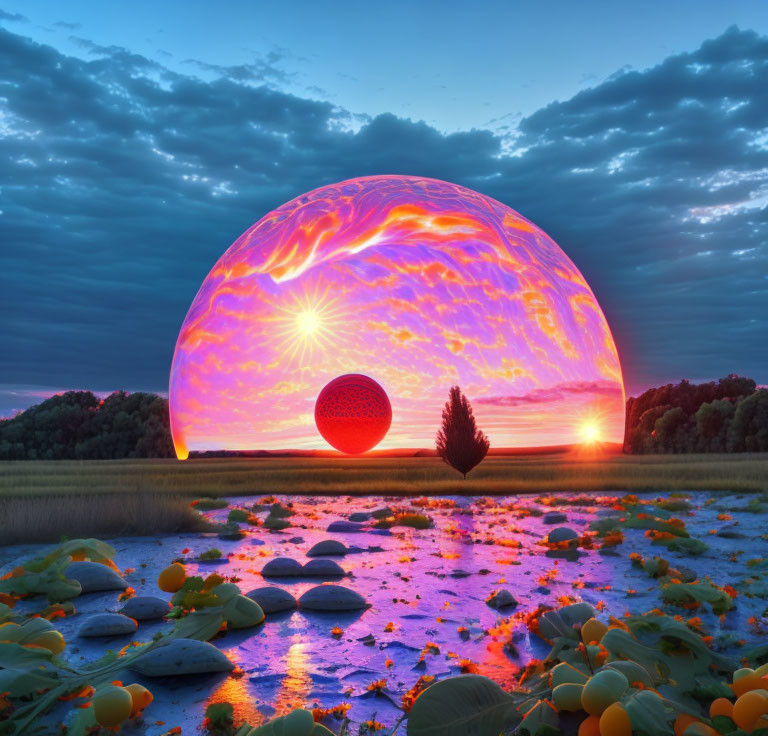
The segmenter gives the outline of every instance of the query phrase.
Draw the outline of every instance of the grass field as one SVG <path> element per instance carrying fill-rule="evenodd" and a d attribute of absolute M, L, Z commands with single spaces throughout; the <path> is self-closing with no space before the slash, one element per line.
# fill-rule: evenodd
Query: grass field
<path fill-rule="evenodd" d="M 202 496 L 226 496 L 271 494 L 418 495 L 442 494 L 499 495 L 522 493 L 577 492 L 719 490 L 751 492 L 768 492 L 768 454 L 630 456 L 615 454 L 599 457 L 573 452 L 489 457 L 464 480 L 436 457 L 337 458 L 244 458 L 173 460 L 0 462 L 0 544 L 57 540 L 60 536 L 152 534 L 200 530 L 204 526 L 187 501 Z"/>

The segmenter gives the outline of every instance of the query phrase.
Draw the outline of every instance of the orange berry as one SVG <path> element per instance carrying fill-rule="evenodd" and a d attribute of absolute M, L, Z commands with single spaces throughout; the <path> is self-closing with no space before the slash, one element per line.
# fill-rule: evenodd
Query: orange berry
<path fill-rule="evenodd" d="M 183 565 L 175 562 L 161 572 L 158 578 L 158 586 L 163 592 L 175 593 L 181 588 L 186 578 L 186 572 Z"/>
<path fill-rule="evenodd" d="M 580 725 L 578 731 L 578 736 L 601 736 L 599 724 L 600 724 L 600 717 L 595 715 L 589 715 Z"/>
<path fill-rule="evenodd" d="M 701 723 L 700 719 L 685 713 L 679 713 L 677 716 L 673 726 L 675 736 L 683 736 L 689 726 L 695 723 Z"/>
<path fill-rule="evenodd" d="M 134 683 L 123 688 L 130 693 L 132 701 L 131 717 L 140 711 L 143 711 L 153 700 L 153 696 L 151 692 L 139 684 Z"/>
<path fill-rule="evenodd" d="M 751 731 L 755 723 L 760 717 L 768 712 L 768 693 L 763 690 L 751 690 L 740 696 L 736 701 L 733 707 L 733 713 L 732 718 L 736 725 L 747 731 Z"/>
<path fill-rule="evenodd" d="M 717 698 L 710 706 L 710 718 L 713 718 L 717 716 L 725 716 L 732 719 L 733 711 L 733 703 L 725 698 Z"/>
<path fill-rule="evenodd" d="M 760 689 L 768 689 L 768 677 L 762 677 L 756 674 L 748 674 L 735 681 L 731 687 L 737 698 L 748 692 Z"/>
<path fill-rule="evenodd" d="M 617 702 L 609 706 L 602 714 L 599 719 L 599 732 L 601 736 L 632 736 L 632 727 L 630 719 L 625 709 Z"/>

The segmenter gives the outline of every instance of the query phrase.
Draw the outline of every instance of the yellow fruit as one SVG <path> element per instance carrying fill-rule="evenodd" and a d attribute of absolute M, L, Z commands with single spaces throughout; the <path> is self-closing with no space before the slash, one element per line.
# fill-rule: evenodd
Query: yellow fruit
<path fill-rule="evenodd" d="M 603 635 L 607 632 L 608 628 L 605 624 L 593 617 L 592 617 L 583 624 L 581 628 L 581 636 L 583 641 L 588 644 L 594 641 L 599 643 L 602 639 Z"/>
<path fill-rule="evenodd" d="M 580 725 L 578 731 L 578 736 L 601 736 L 599 724 L 600 724 L 600 717 L 595 715 L 589 715 Z"/>
<path fill-rule="evenodd" d="M 582 707 L 588 714 L 599 716 L 606 710 L 608 706 L 620 700 L 628 688 L 629 684 L 626 677 L 616 670 L 606 669 L 592 676 L 584 686 L 581 698 Z"/>
<path fill-rule="evenodd" d="M 554 667 L 551 672 L 551 685 L 553 688 L 559 685 L 567 683 L 585 684 L 589 678 L 585 673 L 567 663 L 563 662 Z"/>
<path fill-rule="evenodd" d="M 564 683 L 555 687 L 552 692 L 552 702 L 555 708 L 559 711 L 565 711 L 574 712 L 582 710 L 581 701 L 581 696 L 583 688 L 583 684 L 571 683 Z"/>
<path fill-rule="evenodd" d="M 92 701 L 96 721 L 103 727 L 112 727 L 120 725 L 130 717 L 132 708 L 132 696 L 128 690 L 120 686 L 110 685 L 97 692 Z"/>
<path fill-rule="evenodd" d="M 768 674 L 768 663 L 765 663 L 759 667 L 754 670 L 755 674 L 758 674 L 759 676 L 763 676 Z"/>
<path fill-rule="evenodd" d="M 130 716 L 133 717 L 137 712 L 142 711 L 153 701 L 153 695 L 149 690 L 139 684 L 132 684 L 124 687 L 124 689 L 129 692 L 132 700 L 132 706 Z"/>
<path fill-rule="evenodd" d="M 732 719 L 733 715 L 733 703 L 725 698 L 718 698 L 711 703 L 709 713 L 711 718 L 718 716 L 725 716 Z"/>
<path fill-rule="evenodd" d="M 768 713 L 768 692 L 764 690 L 751 690 L 740 696 L 736 701 L 733 707 L 733 713 L 732 718 L 736 725 L 747 731 L 751 731 L 756 721 L 762 716 Z"/>
<path fill-rule="evenodd" d="M 165 568 L 160 574 L 158 578 L 158 586 L 163 592 L 175 593 L 181 588 L 186 578 L 186 572 L 184 566 L 179 563 L 172 563 L 169 567 Z"/>
<path fill-rule="evenodd" d="M 30 640 L 26 641 L 26 644 L 37 646 L 47 649 L 53 653 L 51 654 L 57 655 L 64 651 L 66 645 L 63 637 L 61 633 L 55 629 L 41 632 Z"/>
<path fill-rule="evenodd" d="M 599 731 L 601 736 L 632 736 L 632 727 L 630 719 L 624 708 L 617 702 L 608 706 L 599 718 Z"/>

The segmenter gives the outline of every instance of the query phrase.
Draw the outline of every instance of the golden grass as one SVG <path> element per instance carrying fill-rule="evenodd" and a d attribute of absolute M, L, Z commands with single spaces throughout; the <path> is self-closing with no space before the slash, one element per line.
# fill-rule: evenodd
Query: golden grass
<path fill-rule="evenodd" d="M 489 457 L 465 480 L 435 457 L 339 458 L 239 458 L 176 460 L 76 461 L 0 462 L 0 497 L 108 494 L 163 493 L 189 497 L 228 495 L 282 494 L 417 495 L 440 494 L 485 495 L 565 491 L 577 492 L 715 490 L 744 491 L 768 491 L 768 454 L 631 456 L 613 454 L 600 457 L 581 455 L 574 451 L 555 454 Z"/>
<path fill-rule="evenodd" d="M 65 535 L 70 538 L 89 537 L 140 536 L 150 534 L 173 533 L 209 530 L 210 526 L 191 506 L 187 497 L 159 492 L 89 494 L 87 499 L 80 495 L 70 493 L 59 495 L 51 493 L 41 496 L 28 494 L 23 496 L 0 495 L 0 546 L 36 542 L 57 542 Z"/>
<path fill-rule="evenodd" d="M 190 499 L 202 496 L 230 496 L 268 494 L 421 495 L 498 495 L 519 493 L 649 491 L 663 492 L 693 490 L 751 492 L 768 492 L 768 454 L 628 456 L 614 453 L 598 457 L 567 451 L 557 453 L 489 457 L 464 480 L 436 457 L 300 458 L 240 458 L 176 460 L 67 461 L 0 462 L 0 546 L 28 542 L 58 541 L 63 534 L 71 538 L 82 536 L 150 535 L 204 530 L 210 527 L 189 505 Z"/>

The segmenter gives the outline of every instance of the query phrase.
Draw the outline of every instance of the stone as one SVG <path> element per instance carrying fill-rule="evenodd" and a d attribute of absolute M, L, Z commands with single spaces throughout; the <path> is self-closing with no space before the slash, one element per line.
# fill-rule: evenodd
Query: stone
<path fill-rule="evenodd" d="M 265 614 L 270 614 L 295 609 L 298 603 L 292 594 L 276 586 L 266 586 L 255 589 L 245 594 L 249 598 L 254 601 L 261 607 Z"/>
<path fill-rule="evenodd" d="M 334 561 L 329 559 L 317 558 L 305 563 L 302 569 L 303 576 L 324 577 L 343 577 L 346 573 L 343 568 Z"/>
<path fill-rule="evenodd" d="M 149 677 L 171 676 L 227 672 L 231 672 L 234 668 L 234 664 L 217 648 L 209 642 L 179 638 L 148 652 L 135 660 L 130 669 L 142 675 Z"/>
<path fill-rule="evenodd" d="M 497 610 L 511 607 L 515 607 L 519 604 L 512 594 L 506 589 L 497 591 L 486 601 L 488 606 Z"/>
<path fill-rule="evenodd" d="M 149 620 L 161 618 L 167 614 L 171 607 L 169 602 L 158 597 L 152 596 L 136 596 L 128 600 L 120 611 L 124 615 L 137 620 Z"/>
<path fill-rule="evenodd" d="M 339 520 L 330 523 L 326 530 L 329 532 L 363 532 L 365 529 L 363 524 L 345 520 Z"/>
<path fill-rule="evenodd" d="M 121 575 L 105 565 L 89 561 L 71 562 L 63 571 L 66 578 L 78 581 L 81 585 L 82 593 L 118 590 L 124 590 L 129 586 Z"/>
<path fill-rule="evenodd" d="M 279 557 L 271 560 L 266 563 L 261 572 L 263 577 L 294 577 L 304 575 L 302 565 L 297 561 L 291 558 Z"/>
<path fill-rule="evenodd" d="M 305 592 L 299 599 L 299 608 L 317 611 L 349 611 L 362 610 L 370 606 L 360 594 L 345 587 L 337 585 L 319 585 Z"/>
<path fill-rule="evenodd" d="M 366 512 L 354 512 L 348 516 L 349 521 L 358 523 L 361 522 L 367 522 L 370 518 L 370 514 Z"/>
<path fill-rule="evenodd" d="M 557 524 L 563 523 L 567 521 L 567 516 L 565 513 L 557 511 L 552 511 L 545 514 L 542 518 L 543 523 L 548 525 Z"/>
<path fill-rule="evenodd" d="M 556 544 L 576 540 L 579 536 L 575 531 L 567 527 L 557 527 L 548 533 L 547 542 L 551 544 Z"/>
<path fill-rule="evenodd" d="M 337 540 L 330 539 L 317 542 L 307 553 L 307 557 L 343 556 L 346 555 L 349 550 L 343 543 Z"/>
<path fill-rule="evenodd" d="M 137 625 L 135 621 L 127 616 L 120 613 L 101 613 L 90 616 L 81 626 L 78 632 L 78 636 L 83 637 L 102 637 L 126 635 L 135 633 L 137 629 Z"/>

